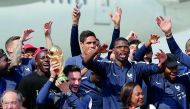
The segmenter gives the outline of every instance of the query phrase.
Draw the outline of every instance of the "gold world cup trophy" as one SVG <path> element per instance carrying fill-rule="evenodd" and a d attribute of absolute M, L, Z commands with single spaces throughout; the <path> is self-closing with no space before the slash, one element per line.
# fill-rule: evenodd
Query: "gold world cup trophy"
<path fill-rule="evenodd" d="M 52 62 L 59 63 L 60 64 L 58 69 L 53 70 L 55 71 L 55 72 L 58 76 L 58 80 L 63 81 L 61 82 L 68 80 L 68 78 L 64 75 L 63 70 L 63 63 L 64 59 L 63 58 L 63 54 L 62 50 L 59 46 L 55 45 L 53 45 L 48 51 L 48 56 Z"/>

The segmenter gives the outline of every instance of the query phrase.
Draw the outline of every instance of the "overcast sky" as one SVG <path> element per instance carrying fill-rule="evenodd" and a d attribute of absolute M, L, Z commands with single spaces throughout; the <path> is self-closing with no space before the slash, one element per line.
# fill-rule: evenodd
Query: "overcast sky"
<path fill-rule="evenodd" d="M 72 24 L 71 15 L 72 9 L 74 6 L 74 1 L 70 4 L 65 3 L 61 4 L 56 0 L 55 3 L 50 3 L 50 1 L 43 2 L 39 2 L 18 6 L 4 7 L 0 7 L 0 48 L 4 48 L 4 43 L 10 36 L 15 35 L 21 35 L 24 29 L 31 28 L 35 30 L 35 32 L 31 34 L 34 37 L 29 41 L 25 43 L 31 43 L 38 47 L 41 46 L 45 46 L 45 43 L 43 29 L 43 24 L 51 19 L 53 21 L 52 28 L 52 36 L 54 43 L 60 46 L 63 50 L 65 54 L 65 58 L 70 56 L 70 48 L 69 44 L 71 24 Z M 113 24 L 109 17 L 109 13 L 114 11 L 116 5 L 120 6 L 123 10 L 121 26 L 121 36 L 125 37 L 131 30 L 136 31 L 139 36 L 141 40 L 145 41 L 149 35 L 149 34 L 153 33 L 163 35 L 162 33 L 154 22 L 155 16 L 161 15 L 165 14 L 163 12 L 162 6 L 155 1 L 151 0 L 110 0 L 110 4 L 108 7 L 103 5 L 105 0 L 87 0 L 87 5 L 83 5 L 81 9 L 81 17 L 79 27 L 79 34 L 83 30 L 88 29 L 94 31 L 99 39 L 103 42 L 109 44 L 110 42 L 113 29 Z M 95 23 L 99 23 L 101 25 L 95 25 Z M 18 0 L 21 2 L 23 0 Z"/>

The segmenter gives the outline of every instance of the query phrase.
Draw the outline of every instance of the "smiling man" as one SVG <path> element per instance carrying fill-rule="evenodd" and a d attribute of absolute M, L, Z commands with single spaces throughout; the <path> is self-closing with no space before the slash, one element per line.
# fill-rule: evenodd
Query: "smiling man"
<path fill-rule="evenodd" d="M 148 76 L 150 74 L 156 73 L 162 70 L 157 65 L 153 64 L 140 63 L 130 62 L 128 61 L 129 53 L 129 45 L 128 41 L 125 38 L 121 37 L 117 39 L 116 39 L 114 44 L 113 53 L 115 54 L 115 58 L 114 62 L 110 63 L 106 62 L 98 62 L 97 60 L 93 60 L 93 59 L 98 53 L 105 52 L 107 47 L 105 44 L 96 49 L 84 57 L 83 63 L 85 67 L 95 72 L 101 72 L 105 79 L 104 83 L 102 87 L 103 93 L 103 102 L 104 100 L 103 107 L 105 109 L 120 109 L 122 108 L 121 101 L 119 97 L 119 94 L 124 84 L 130 82 L 135 82 L 141 85 L 142 83 L 143 78 Z M 166 57 L 162 55 L 162 53 L 156 56 L 160 60 L 160 64 L 161 64 L 166 61 Z"/>
<path fill-rule="evenodd" d="M 100 85 L 96 85 L 100 83 L 99 81 L 101 80 L 100 77 L 101 76 L 96 75 L 90 70 L 86 69 L 82 64 L 82 58 L 86 55 L 91 51 L 95 49 L 97 46 L 97 39 L 95 33 L 91 31 L 87 30 L 85 31 L 83 31 L 80 35 L 80 44 L 82 52 L 80 55 L 68 58 L 65 64 L 65 66 L 70 65 L 77 65 L 81 70 L 81 74 L 82 78 L 81 79 L 81 83 L 80 90 L 83 90 L 79 92 L 83 92 L 86 93 L 92 97 L 92 103 L 93 101 L 92 109 L 102 109 L 102 101 L 101 90 Z M 97 59 L 100 59 L 99 55 L 98 57 L 97 55 Z"/>
<path fill-rule="evenodd" d="M 79 90 L 81 83 L 81 72 L 80 68 L 75 65 L 69 65 L 65 67 L 64 70 L 65 75 L 68 77 L 68 82 L 60 82 L 58 79 L 56 82 L 56 86 L 64 93 L 61 98 L 59 104 L 58 109 L 68 109 L 72 108 L 77 109 L 91 109 L 92 107 L 92 99 L 88 94 L 82 93 L 78 93 L 81 91 Z"/>
<path fill-rule="evenodd" d="M 155 74 L 150 76 L 149 79 L 150 83 L 149 89 L 150 87 L 150 92 L 148 95 L 150 98 L 150 103 L 155 105 L 154 106 L 158 109 L 188 109 L 188 103 L 187 94 L 189 94 L 189 89 L 188 89 L 190 81 L 190 74 L 188 73 L 184 74 L 179 76 L 178 73 L 178 68 L 177 70 L 178 65 L 176 57 L 172 54 L 171 53 L 167 53 L 167 59 L 165 63 L 165 68 L 162 74 Z"/>
<path fill-rule="evenodd" d="M 36 55 L 36 60 L 37 70 L 32 73 L 22 78 L 20 83 L 18 87 L 18 90 L 22 93 L 25 98 L 25 102 L 22 104 L 28 109 L 39 109 L 39 108 L 40 107 L 40 109 L 47 109 L 49 108 L 51 109 L 51 104 L 50 104 L 47 106 L 42 107 L 38 106 L 36 104 L 36 98 L 40 90 L 46 82 L 47 81 L 49 76 L 50 76 L 49 70 L 50 68 L 49 61 L 49 57 L 47 55 L 47 50 L 43 49 Z"/>

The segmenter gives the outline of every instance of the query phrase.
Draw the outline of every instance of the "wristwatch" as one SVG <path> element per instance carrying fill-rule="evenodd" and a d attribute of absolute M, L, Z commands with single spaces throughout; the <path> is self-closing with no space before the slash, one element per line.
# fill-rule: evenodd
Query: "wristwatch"
<path fill-rule="evenodd" d="M 172 36 L 172 32 L 170 33 L 165 35 L 167 39 L 171 38 Z"/>
<path fill-rule="evenodd" d="M 72 92 L 70 90 L 67 92 L 66 93 L 67 96 L 71 96 Z"/>

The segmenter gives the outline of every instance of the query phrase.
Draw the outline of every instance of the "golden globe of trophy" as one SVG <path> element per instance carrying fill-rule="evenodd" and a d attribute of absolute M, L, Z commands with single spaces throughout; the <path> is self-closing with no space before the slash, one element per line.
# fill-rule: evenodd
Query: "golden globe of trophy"
<path fill-rule="evenodd" d="M 63 58 L 63 54 L 62 50 L 59 46 L 55 45 L 53 45 L 48 51 L 48 57 L 50 58 L 51 62 L 55 63 L 59 63 L 60 64 L 58 69 L 53 70 L 55 71 L 55 72 L 58 76 L 58 80 L 62 81 L 66 81 L 67 79 L 68 78 L 64 75 L 63 70 L 63 63 L 64 59 Z"/>

